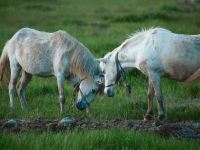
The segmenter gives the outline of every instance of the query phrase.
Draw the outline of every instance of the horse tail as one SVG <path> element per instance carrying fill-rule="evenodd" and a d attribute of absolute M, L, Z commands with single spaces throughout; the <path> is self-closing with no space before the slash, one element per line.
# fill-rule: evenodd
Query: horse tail
<path fill-rule="evenodd" d="M 7 75 L 5 76 L 9 77 L 7 76 L 10 72 L 8 71 L 10 71 L 9 58 L 8 57 L 7 48 L 8 42 L 7 42 L 3 49 L 0 59 L 0 88 L 4 87 L 3 86 L 3 81 L 6 81 L 4 80 L 3 79 L 3 78 L 5 71 Z"/>
<path fill-rule="evenodd" d="M 200 80 L 200 67 L 198 70 L 197 68 L 197 72 L 196 70 L 189 78 L 187 78 L 184 82 L 188 83 L 196 80 Z"/>

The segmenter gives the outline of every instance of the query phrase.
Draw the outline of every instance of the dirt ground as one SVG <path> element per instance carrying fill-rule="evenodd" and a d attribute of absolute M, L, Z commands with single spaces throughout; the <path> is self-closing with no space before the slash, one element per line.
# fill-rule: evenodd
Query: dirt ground
<path fill-rule="evenodd" d="M 40 132 L 44 131 L 67 132 L 74 130 L 80 131 L 84 129 L 98 130 L 99 129 L 120 128 L 128 130 L 132 129 L 134 130 L 138 130 L 144 132 L 154 133 L 161 136 L 168 137 L 184 138 L 195 139 L 200 139 L 200 123 L 190 122 L 179 122 L 165 121 L 164 123 L 158 122 L 153 121 L 145 122 L 142 120 L 122 120 L 118 119 L 112 120 L 94 120 L 90 121 L 86 119 L 77 119 L 69 120 L 69 118 L 62 120 L 48 120 L 40 118 L 32 120 L 17 120 L 13 119 L 9 120 L 0 120 L 0 133 L 11 132 L 15 133 L 22 132 L 36 131 Z"/>

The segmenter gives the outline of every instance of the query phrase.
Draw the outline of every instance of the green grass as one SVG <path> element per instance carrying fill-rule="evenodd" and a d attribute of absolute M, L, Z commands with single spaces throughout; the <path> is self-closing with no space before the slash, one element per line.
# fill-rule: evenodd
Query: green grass
<path fill-rule="evenodd" d="M 0 135 L 0 141 L 1 149 L 32 149 L 36 150 L 45 149 L 74 149 L 78 150 L 81 149 L 85 150 L 102 149 L 117 149 L 115 150 L 122 149 L 139 149 L 143 150 L 152 149 L 158 149 L 166 150 L 170 149 L 195 150 L 199 149 L 200 144 L 194 141 L 181 140 L 173 139 L 174 138 L 168 139 L 161 138 L 148 133 L 146 134 L 130 130 L 131 131 L 115 129 L 111 129 L 109 130 L 96 130 L 98 131 L 85 130 L 81 132 L 76 131 L 68 133 L 55 133 L 57 134 L 51 132 L 35 133 L 34 132 L 21 134 L 15 134 L 11 133 L 4 135 Z"/>
<path fill-rule="evenodd" d="M 152 1 L 144 0 L 136 1 L 138 0 L 100 0 L 96 1 L 92 0 L 45 0 L 41 1 L 37 0 L 6 0 L 8 1 L 0 0 L 0 52 L 8 39 L 17 31 L 23 27 L 29 27 L 44 31 L 53 32 L 61 29 L 66 31 L 83 43 L 97 57 L 103 57 L 107 52 L 112 50 L 127 38 L 127 36 L 135 32 L 144 28 L 157 27 L 163 27 L 178 33 L 187 34 L 200 34 L 200 4 L 195 5 L 179 3 L 173 0 L 164 1 L 162 0 L 156 0 Z M 127 149 L 131 148 L 140 149 L 197 149 L 197 142 L 193 141 L 182 141 L 171 139 L 165 139 L 157 137 L 151 134 L 146 134 L 138 132 L 122 130 L 102 130 L 98 131 L 90 131 L 78 132 L 74 131 L 68 134 L 60 133 L 20 133 L 16 135 L 8 133 L 1 133 L 0 145 L 2 149 L 23 149 L 27 147 L 34 147 L 34 149 L 45 149 L 50 147 L 62 149 L 65 145 L 73 149 L 77 148 L 93 149 L 98 147 L 104 149 Z M 46 79 L 42 78 L 34 77 L 26 90 L 26 96 L 30 112 L 24 113 L 19 106 L 19 99 L 17 99 L 17 110 L 14 111 L 9 108 L 9 100 L 7 87 L 0 91 L 0 119 L 17 118 L 35 118 L 39 117 L 52 119 L 61 118 L 67 115 L 65 111 L 62 115 L 59 110 L 59 103 L 55 78 Z M 133 103 L 138 103 L 145 111 L 147 107 L 147 78 L 138 71 L 132 71 L 128 73 L 128 78 L 133 90 L 132 95 L 127 95 L 120 84 L 117 89 L 115 98 L 109 98 L 103 95 L 98 95 L 92 105 L 94 119 L 142 119 L 143 115 Z M 164 98 L 164 105 L 168 119 L 179 121 L 185 120 L 200 121 L 200 81 L 189 85 L 165 79 L 162 79 Z M 67 82 L 65 88 L 67 98 L 65 108 L 67 108 L 72 98 L 72 86 Z M 72 112 L 74 117 L 85 117 L 85 112 L 81 112 L 73 107 Z M 155 115 L 157 112 L 156 99 L 154 105 Z"/>

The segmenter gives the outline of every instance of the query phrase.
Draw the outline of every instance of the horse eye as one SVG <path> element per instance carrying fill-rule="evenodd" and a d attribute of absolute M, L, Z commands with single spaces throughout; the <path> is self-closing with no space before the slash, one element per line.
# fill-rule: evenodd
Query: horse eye
<path fill-rule="evenodd" d="M 103 74 L 100 74 L 100 77 L 104 77 L 104 71 Z"/>

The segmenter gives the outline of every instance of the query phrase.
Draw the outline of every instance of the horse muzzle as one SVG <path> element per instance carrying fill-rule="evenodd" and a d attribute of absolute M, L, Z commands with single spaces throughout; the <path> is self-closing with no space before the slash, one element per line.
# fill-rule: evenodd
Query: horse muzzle
<path fill-rule="evenodd" d="M 77 109 L 81 111 L 87 109 L 85 108 L 89 105 L 88 104 L 85 100 L 82 100 L 76 103 L 76 105 Z"/>
<path fill-rule="evenodd" d="M 113 97 L 114 95 L 114 91 L 112 89 L 108 88 L 109 89 L 105 89 L 104 92 L 108 97 Z"/>

